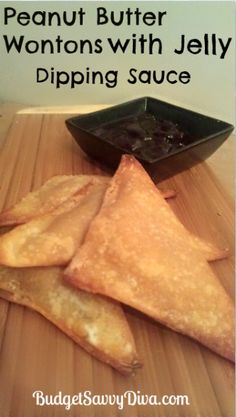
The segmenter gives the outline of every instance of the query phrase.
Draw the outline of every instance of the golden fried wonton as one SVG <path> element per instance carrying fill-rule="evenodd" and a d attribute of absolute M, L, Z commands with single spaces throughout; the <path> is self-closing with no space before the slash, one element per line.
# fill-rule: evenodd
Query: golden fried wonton
<path fill-rule="evenodd" d="M 123 373 L 129 373 L 139 365 L 136 352 L 135 344 L 124 313 L 120 305 L 101 296 L 95 296 L 76 289 L 64 282 L 61 269 L 57 267 L 45 268 L 23 268 L 19 269 L 0 267 L 0 296 L 10 301 L 27 306 L 40 313 L 54 324 L 86 350 L 97 358 L 109 364 Z M 112 331 L 108 331 L 111 325 L 112 322 Z"/>
<path fill-rule="evenodd" d="M 68 280 L 79 288 L 108 296 L 136 308 L 171 328 L 195 339 L 226 358 L 234 360 L 234 311 L 232 302 L 205 260 L 200 247 L 176 217 L 140 164 L 131 156 L 125 155 L 106 192 L 102 206 L 98 214 L 91 223 L 83 244 L 77 252 L 65 273 Z"/>
<path fill-rule="evenodd" d="M 103 182 L 107 183 L 108 179 L 107 177 L 92 175 L 62 175 L 60 176 L 54 176 L 47 181 L 37 190 L 29 193 L 15 205 L 0 214 L 0 226 L 16 225 L 24 223 L 36 217 L 50 212 L 76 193 L 87 184 L 91 182 L 95 183 L 99 182 L 99 183 Z"/>
<path fill-rule="evenodd" d="M 51 178 L 44 183 L 41 187 L 34 191 L 29 193 L 13 206 L 0 213 L 0 226 L 12 226 L 25 223 L 34 218 L 52 211 L 76 193 L 87 184 L 91 182 L 94 183 L 104 183 L 108 184 L 109 180 L 109 177 L 94 175 L 59 175 Z M 176 191 L 169 189 L 160 191 L 165 199 L 176 197 Z"/>
<path fill-rule="evenodd" d="M 107 185 L 106 183 L 92 183 L 90 182 L 53 211 L 49 213 L 34 219 L 25 224 L 21 225 L 0 237 L 0 264 L 13 267 L 47 266 L 60 265 L 66 265 L 71 259 L 79 245 L 81 244 L 90 222 L 100 208 Z"/>

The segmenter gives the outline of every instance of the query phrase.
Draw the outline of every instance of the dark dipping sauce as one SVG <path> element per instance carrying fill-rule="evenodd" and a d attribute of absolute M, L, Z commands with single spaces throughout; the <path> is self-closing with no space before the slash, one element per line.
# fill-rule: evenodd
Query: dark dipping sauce
<path fill-rule="evenodd" d="M 89 130 L 91 133 L 116 145 L 125 151 L 145 160 L 151 161 L 182 148 L 192 141 L 192 139 L 188 133 L 176 123 L 159 118 L 149 113 L 145 112 L 135 116 L 129 117 L 113 122 L 105 124 L 97 128 Z"/>

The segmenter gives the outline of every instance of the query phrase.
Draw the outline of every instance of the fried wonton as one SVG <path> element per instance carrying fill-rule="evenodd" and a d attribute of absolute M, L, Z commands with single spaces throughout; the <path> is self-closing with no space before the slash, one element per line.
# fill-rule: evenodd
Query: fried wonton
<path fill-rule="evenodd" d="M 106 183 L 99 184 L 90 182 L 53 211 L 49 213 L 34 219 L 25 224 L 19 226 L 0 237 L 0 264 L 13 267 L 47 266 L 62 265 L 66 265 L 71 259 L 79 245 L 81 244 L 90 222 L 100 208 L 107 185 Z"/>
<path fill-rule="evenodd" d="M 69 262 L 75 250 L 76 246 L 80 244 L 87 229 L 88 225 L 100 207 L 107 186 L 109 182 L 109 177 L 92 176 L 88 176 L 82 181 L 82 176 L 78 176 L 77 180 L 75 176 L 69 176 L 67 181 L 65 176 L 56 177 L 50 181 L 38 192 L 29 194 L 29 202 L 37 199 L 39 204 L 42 199 L 42 209 L 38 204 L 38 217 L 32 210 L 31 215 L 37 216 L 27 223 L 16 228 L 7 234 L 0 238 L 0 263 L 8 266 L 17 267 L 63 265 Z M 53 190 L 53 194 L 56 198 L 54 205 L 59 205 L 51 211 L 52 204 L 47 205 L 45 199 L 49 190 Z M 174 193 L 172 190 L 166 190 L 161 193 L 171 198 Z M 62 204 L 61 200 L 73 190 L 74 192 Z M 62 184 L 63 194 L 60 199 L 59 184 Z M 81 183 L 76 192 L 74 187 L 76 182 Z M 39 214 L 50 208 L 51 212 L 42 215 Z M 27 197 L 23 200 L 27 203 Z M 67 189 L 64 187 L 67 183 Z"/>
<path fill-rule="evenodd" d="M 60 176 L 55 176 L 51 178 L 37 190 L 29 193 L 21 200 L 17 204 L 1 213 L 0 216 L 0 226 L 5 226 L 22 224 L 34 218 L 52 211 L 61 204 L 76 193 L 87 184 L 91 182 L 95 183 L 102 182 L 108 183 L 108 178 L 94 175 L 62 175 Z"/>
<path fill-rule="evenodd" d="M 39 188 L 36 191 L 30 192 L 17 203 L 13 206 L 7 209 L 0 214 L 0 226 L 12 226 L 22 224 L 34 218 L 52 211 L 76 193 L 87 184 L 90 182 L 96 183 L 103 182 L 108 184 L 109 177 L 94 175 L 59 175 L 51 178 L 47 181 Z M 163 197 L 167 199 L 172 198 L 176 196 L 176 191 L 169 189 L 161 190 Z"/>
<path fill-rule="evenodd" d="M 175 216 L 141 165 L 132 157 L 127 155 L 123 157 L 120 165 L 105 195 L 102 206 L 98 214 L 91 223 L 83 244 L 79 249 L 65 272 L 67 279 L 76 286 L 82 289 L 114 298 L 139 310 L 176 331 L 190 336 L 226 358 L 234 360 L 234 311 L 232 301 L 223 288 L 210 268 L 196 242 Z"/>
<path fill-rule="evenodd" d="M 76 289 L 64 282 L 62 271 L 59 267 L 17 269 L 0 267 L 0 296 L 8 300 L 31 308 L 40 313 L 54 324 L 91 354 L 100 360 L 105 362 L 122 372 L 127 374 L 140 365 L 137 358 L 136 350 L 132 334 L 123 311 L 120 305 L 101 296 L 96 296 Z M 112 331 L 108 331 L 112 322 Z"/>

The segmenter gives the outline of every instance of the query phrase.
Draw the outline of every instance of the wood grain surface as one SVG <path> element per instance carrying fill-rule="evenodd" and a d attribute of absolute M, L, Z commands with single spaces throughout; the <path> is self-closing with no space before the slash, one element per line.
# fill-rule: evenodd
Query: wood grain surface
<path fill-rule="evenodd" d="M 138 350 L 143 362 L 143 368 L 130 377 L 124 377 L 106 365 L 94 359 L 49 322 L 38 314 L 30 310 L 0 299 L 0 417 L 180 417 L 234 417 L 234 368 L 233 364 L 213 353 L 199 344 L 164 327 L 132 309 L 124 308 L 135 337 Z M 69 115 L 22 114 L 16 116 L 0 153 L 0 210 L 10 206 L 31 190 L 35 189 L 51 176 L 59 174 L 102 173 L 102 168 L 87 159 L 66 129 L 64 121 Z M 169 201 L 173 209 L 189 230 L 219 245 L 230 249 L 230 258 L 210 264 L 212 268 L 229 294 L 233 297 L 234 293 L 233 277 L 234 273 L 233 204 L 221 188 L 205 162 L 160 184 L 161 187 L 175 188 L 178 197 Z M 123 394 L 126 390 L 138 391 L 142 394 L 169 395 L 188 395 L 190 405 L 159 406 L 143 405 L 129 406 L 125 404 L 123 410 L 119 410 L 117 406 L 74 406 L 69 410 L 65 410 L 64 406 L 36 406 L 32 394 L 36 389 L 55 396 L 59 392 L 72 395 L 89 390 L 93 394 Z"/>

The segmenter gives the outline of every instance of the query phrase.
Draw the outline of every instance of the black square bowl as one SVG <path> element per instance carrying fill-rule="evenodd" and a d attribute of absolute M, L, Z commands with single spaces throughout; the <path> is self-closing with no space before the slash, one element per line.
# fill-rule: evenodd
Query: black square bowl
<path fill-rule="evenodd" d="M 112 169 L 116 169 L 119 163 L 122 154 L 126 153 L 134 155 L 142 164 L 149 173 L 158 180 L 162 180 L 185 170 L 209 157 L 227 138 L 233 130 L 234 126 L 222 121 L 149 97 L 145 97 L 134 100 L 99 111 L 66 119 L 66 125 L 72 135 L 83 151 L 89 155 L 90 157 Z M 188 138 L 187 142 L 176 148 L 163 153 L 148 155 L 142 155 L 135 149 L 131 149 L 130 144 L 123 144 L 119 143 L 115 140 L 116 134 L 119 135 L 119 125 L 124 125 L 125 120 L 131 121 L 146 116 L 167 122 L 177 126 L 183 131 L 187 133 Z M 111 137 L 108 135 L 113 131 Z M 131 139 L 127 136 L 127 140 Z"/>

